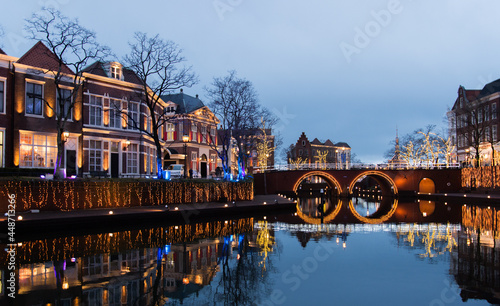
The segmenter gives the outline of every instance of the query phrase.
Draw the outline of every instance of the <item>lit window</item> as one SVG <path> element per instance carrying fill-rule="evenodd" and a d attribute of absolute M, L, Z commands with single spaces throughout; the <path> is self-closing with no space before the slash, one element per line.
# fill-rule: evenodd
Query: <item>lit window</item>
<path fill-rule="evenodd" d="M 40 115 L 41 117 L 42 113 L 42 110 L 43 96 L 42 92 L 44 87 L 40 84 L 36 84 L 27 82 L 26 86 L 26 114 Z"/>
<path fill-rule="evenodd" d="M 92 171 L 101 171 L 102 159 L 102 141 L 94 140 L 90 140 L 89 143 L 88 154 L 88 158 L 89 170 Z"/>
<path fill-rule="evenodd" d="M 56 136 L 32 133 L 33 134 L 23 133 L 20 136 L 20 167 L 47 168 L 54 168 L 57 154 L 57 145 Z"/>
<path fill-rule="evenodd" d="M 166 126 L 166 131 L 167 135 L 166 140 L 170 141 L 174 140 L 175 125 L 172 123 L 167 123 Z"/>
<path fill-rule="evenodd" d="M 207 141 L 207 128 L 206 126 L 202 126 L 201 129 L 201 141 L 202 143 L 206 143 Z"/>
<path fill-rule="evenodd" d="M 196 123 L 193 122 L 191 126 L 192 138 L 191 140 L 195 142 L 199 141 L 197 139 L 197 128 Z"/>

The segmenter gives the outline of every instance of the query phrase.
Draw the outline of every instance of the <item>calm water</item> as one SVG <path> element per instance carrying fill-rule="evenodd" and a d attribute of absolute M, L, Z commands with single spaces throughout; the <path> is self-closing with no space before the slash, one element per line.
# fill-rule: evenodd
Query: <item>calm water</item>
<path fill-rule="evenodd" d="M 182 225 L 172 225 L 136 230 L 25 241 L 17 247 L 18 289 L 15 301 L 19 305 L 301 305 L 487 305 L 500 302 L 500 258 L 498 244 L 498 212 L 493 208 L 429 202 L 404 203 L 382 199 L 343 201 L 329 200 L 323 209 L 318 209 L 319 199 L 303 198 L 298 202 L 299 212 L 280 215 Z M 2 274 L 2 301 L 7 301 L 5 284 L 8 271 L 4 266 Z"/>

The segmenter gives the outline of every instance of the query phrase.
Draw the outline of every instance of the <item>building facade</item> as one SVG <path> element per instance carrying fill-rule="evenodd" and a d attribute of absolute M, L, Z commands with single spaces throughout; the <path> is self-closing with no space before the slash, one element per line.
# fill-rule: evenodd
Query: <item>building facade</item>
<path fill-rule="evenodd" d="M 338 169 L 349 169 L 351 164 L 351 148 L 347 143 L 343 142 L 334 143 L 329 139 L 324 142 L 319 141 L 317 138 L 310 142 L 304 132 L 303 132 L 296 143 L 291 150 L 288 162 L 290 163 L 299 160 L 307 166 L 320 168 L 326 164 L 330 167 Z"/>
<path fill-rule="evenodd" d="M 66 66 L 62 67 L 63 79 L 58 92 L 54 78 L 54 71 L 58 69 L 56 57 L 43 43 L 39 42 L 20 58 L 10 57 L 0 50 L 0 167 L 36 169 L 49 173 L 54 170 L 57 156 L 57 140 L 58 126 L 56 120 L 56 112 L 60 112 L 57 102 L 64 97 L 73 107 L 64 128 L 64 148 L 61 163 L 67 174 L 83 177 L 92 176 L 97 172 L 112 177 L 148 177 L 156 175 L 157 167 L 155 141 L 148 135 L 152 128 L 152 116 L 144 101 L 144 88 L 138 76 L 117 62 L 96 62 L 83 70 L 82 81 L 77 93 L 72 95 L 74 73 Z M 161 97 L 154 114 L 166 115 L 166 123 L 159 127 L 162 162 L 164 167 L 174 163 L 182 163 L 201 177 L 208 177 L 214 174 L 217 163 L 216 140 L 218 119 L 199 99 L 184 94 L 180 93 Z"/>
<path fill-rule="evenodd" d="M 449 122 L 449 128 L 450 136 L 457 149 L 456 161 L 465 164 L 471 164 L 475 161 L 477 148 L 479 151 L 479 165 L 490 165 L 492 162 L 492 156 L 495 156 L 495 164 L 498 164 L 498 158 L 497 154 L 500 149 L 498 135 L 499 121 L 500 85 L 500 79 L 485 85 L 483 89 L 479 90 L 476 89 L 470 90 L 460 86 L 458 90 L 458 95 L 452 108 L 447 114 Z"/>

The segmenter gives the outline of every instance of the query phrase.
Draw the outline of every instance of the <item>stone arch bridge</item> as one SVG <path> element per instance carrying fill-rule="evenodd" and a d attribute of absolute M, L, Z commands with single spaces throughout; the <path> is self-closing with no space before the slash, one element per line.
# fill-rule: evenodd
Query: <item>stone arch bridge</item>
<path fill-rule="evenodd" d="M 302 170 L 272 171 L 264 173 L 258 173 L 254 174 L 254 186 L 256 194 L 271 194 L 296 192 L 301 182 L 311 176 L 321 176 L 332 188 L 336 188 L 338 192 L 341 196 L 348 196 L 352 195 L 354 185 L 366 177 L 374 179 L 381 187 L 382 195 L 401 196 L 406 196 L 415 195 L 416 192 L 435 193 L 448 193 L 460 191 L 461 185 L 461 169 L 410 169 L 406 170 L 352 169 L 350 170 Z"/>

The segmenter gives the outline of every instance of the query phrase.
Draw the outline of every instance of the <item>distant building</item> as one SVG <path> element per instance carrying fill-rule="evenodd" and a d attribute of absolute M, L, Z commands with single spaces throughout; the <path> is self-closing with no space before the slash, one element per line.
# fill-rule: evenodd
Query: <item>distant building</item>
<path fill-rule="evenodd" d="M 304 132 L 303 132 L 292 149 L 290 158 L 295 161 L 300 158 L 307 165 L 317 167 L 321 167 L 321 164 L 325 163 L 332 167 L 339 169 L 346 169 L 350 168 L 351 162 L 351 148 L 346 142 L 338 142 L 334 144 L 331 140 L 327 140 L 323 143 L 316 138 L 310 142 Z M 325 156 L 323 160 L 320 156 Z"/>
<path fill-rule="evenodd" d="M 479 141 L 480 159 L 480 163 L 484 165 L 491 164 L 492 151 L 491 146 L 494 146 L 497 155 L 500 148 L 498 134 L 499 122 L 500 84 L 500 79 L 484 85 L 483 89 L 474 89 L 470 90 L 460 86 L 458 90 L 458 96 L 452 108 L 447 114 L 449 122 L 449 130 L 453 143 L 457 149 L 457 156 L 455 161 L 463 163 L 471 163 L 476 156 L 474 142 Z"/>
<path fill-rule="evenodd" d="M 396 130 L 395 147 L 394 155 L 389 161 L 388 159 L 388 164 L 390 168 L 394 168 L 398 169 L 407 167 L 408 165 L 407 161 L 406 160 L 402 158 L 401 154 L 399 140 L 398 133 Z"/>

